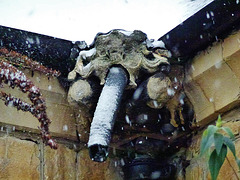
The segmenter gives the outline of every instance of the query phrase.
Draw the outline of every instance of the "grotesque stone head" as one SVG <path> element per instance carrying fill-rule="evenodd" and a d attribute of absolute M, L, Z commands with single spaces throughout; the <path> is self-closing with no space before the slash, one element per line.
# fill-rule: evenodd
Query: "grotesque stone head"
<path fill-rule="evenodd" d="M 136 87 L 137 85 L 135 81 L 138 77 L 140 69 L 142 69 L 150 73 L 153 73 L 157 71 L 160 64 L 164 63 L 167 64 L 169 63 L 167 57 L 171 54 L 166 50 L 156 51 L 152 51 L 149 49 L 159 48 L 163 48 L 164 44 L 160 41 L 152 41 L 148 40 L 146 34 L 140 31 L 129 32 L 121 30 L 113 30 L 106 34 L 98 34 L 95 38 L 94 45 L 90 50 L 82 51 L 80 53 L 75 67 L 73 71 L 69 73 L 68 79 L 75 79 L 77 73 L 83 78 L 87 78 L 93 74 L 98 77 L 99 77 L 101 84 L 105 84 L 105 78 L 109 70 L 113 66 L 122 66 L 128 72 L 129 76 L 129 87 Z"/>

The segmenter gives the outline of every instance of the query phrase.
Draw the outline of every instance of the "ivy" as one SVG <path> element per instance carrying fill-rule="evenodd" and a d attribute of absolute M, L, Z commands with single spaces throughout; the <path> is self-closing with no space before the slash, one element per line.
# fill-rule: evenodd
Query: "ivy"
<path fill-rule="evenodd" d="M 221 117 L 219 114 L 216 124 L 216 126 L 212 125 L 209 125 L 205 131 L 203 132 L 201 144 L 200 149 L 200 156 L 208 152 L 210 154 L 208 162 L 210 172 L 212 179 L 212 180 L 216 180 L 220 170 L 224 162 L 227 157 L 227 153 L 228 149 L 232 152 L 233 156 L 234 156 L 240 171 L 240 160 L 236 155 L 236 151 L 234 143 L 235 139 L 235 137 L 230 128 L 226 127 L 222 127 L 222 122 Z M 223 134 L 221 133 L 224 132 L 228 135 Z M 237 173 L 234 174 L 237 176 Z"/>

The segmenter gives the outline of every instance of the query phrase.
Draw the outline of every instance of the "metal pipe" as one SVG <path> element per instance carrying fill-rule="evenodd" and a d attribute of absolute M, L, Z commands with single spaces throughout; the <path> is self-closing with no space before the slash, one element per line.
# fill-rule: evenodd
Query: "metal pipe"
<path fill-rule="evenodd" d="M 98 101 L 96 109 L 94 115 L 93 120 L 91 124 L 90 133 L 88 144 L 90 157 L 94 161 L 101 162 L 105 161 L 108 155 L 108 147 L 110 143 L 111 138 L 111 134 L 114 124 L 123 93 L 124 90 L 128 82 L 128 78 L 127 74 L 123 68 L 119 67 L 112 67 L 109 72 L 107 76 L 106 82 L 104 86 Z"/>

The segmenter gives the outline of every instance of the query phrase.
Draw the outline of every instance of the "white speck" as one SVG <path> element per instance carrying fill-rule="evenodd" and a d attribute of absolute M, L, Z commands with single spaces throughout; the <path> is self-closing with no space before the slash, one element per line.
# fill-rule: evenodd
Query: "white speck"
<path fill-rule="evenodd" d="M 159 40 L 160 41 L 156 40 L 150 39 L 152 40 L 147 39 L 146 42 L 148 48 L 164 48 L 165 50 L 165 45 L 163 41 Z"/>
<path fill-rule="evenodd" d="M 177 78 L 175 77 L 174 76 L 174 81 L 177 82 L 178 82 Z"/>
<path fill-rule="evenodd" d="M 1 125 L 1 131 L 5 130 L 4 129 L 3 125 L 2 127 Z"/>
<path fill-rule="evenodd" d="M 158 114 L 158 118 L 161 119 L 162 119 L 161 114 Z"/>
<path fill-rule="evenodd" d="M 78 134 L 79 137 L 81 137 L 81 134 Z"/>
<path fill-rule="evenodd" d="M 222 63 L 220 62 L 218 63 L 216 63 L 215 66 L 216 69 L 220 69 L 222 65 Z"/>
<path fill-rule="evenodd" d="M 185 129 L 182 125 L 182 130 L 185 131 Z"/>
<path fill-rule="evenodd" d="M 31 38 L 27 37 L 27 41 L 31 44 L 35 43 L 34 42 L 33 38 Z"/>
<path fill-rule="evenodd" d="M 125 162 L 124 161 L 122 157 L 120 161 L 122 166 L 126 165 L 125 164 Z"/>
<path fill-rule="evenodd" d="M 144 142 L 140 141 L 139 140 L 138 144 L 142 144 Z"/>
<path fill-rule="evenodd" d="M 157 108 L 158 106 L 158 102 L 154 100 L 153 103 L 154 107 Z"/>
<path fill-rule="evenodd" d="M 117 167 L 117 161 L 115 161 L 114 164 L 115 167 Z"/>
<path fill-rule="evenodd" d="M 170 38 L 168 33 L 166 36 L 166 39 L 169 39 Z"/>
<path fill-rule="evenodd" d="M 112 73 L 119 74 L 119 72 L 120 72 L 118 68 L 111 68 L 110 71 Z"/>
<path fill-rule="evenodd" d="M 148 120 L 148 115 L 146 114 L 143 115 L 144 120 Z"/>
<path fill-rule="evenodd" d="M 143 88 L 144 87 L 138 87 L 140 88 L 136 89 L 133 95 L 133 99 L 135 100 L 139 99 L 140 95 L 142 94 Z"/>
<path fill-rule="evenodd" d="M 130 31 L 121 30 L 117 31 L 127 36 L 129 36 L 134 32 Z"/>
<path fill-rule="evenodd" d="M 38 89 L 36 86 L 32 86 L 32 88 L 30 90 L 34 93 L 36 93 Z"/>
<path fill-rule="evenodd" d="M 36 38 L 36 42 L 39 46 L 40 44 L 40 40 L 37 36 Z"/>
<path fill-rule="evenodd" d="M 15 131 L 15 126 L 13 126 L 12 129 L 12 131 Z"/>
<path fill-rule="evenodd" d="M 210 11 L 210 15 L 213 16 L 214 16 L 214 15 L 213 11 Z"/>
<path fill-rule="evenodd" d="M 214 102 L 214 99 L 212 97 L 208 100 L 211 102 Z"/>
<path fill-rule="evenodd" d="M 51 92 L 52 87 L 50 84 L 48 87 L 49 92 L 50 90 Z"/>
<path fill-rule="evenodd" d="M 102 162 L 104 161 L 103 157 L 101 157 L 99 161 Z"/>
<path fill-rule="evenodd" d="M 9 107 L 13 107 L 13 101 L 9 101 L 8 104 Z"/>
<path fill-rule="evenodd" d="M 169 140 L 172 138 L 168 137 Z"/>
<path fill-rule="evenodd" d="M 239 4 L 239 0 L 236 0 L 236 4 Z"/>
<path fill-rule="evenodd" d="M 203 35 L 200 35 L 200 39 L 203 39 Z"/>
<path fill-rule="evenodd" d="M 95 55 L 96 53 L 96 49 L 95 48 L 91 48 L 93 49 L 81 51 L 79 54 L 79 58 L 81 58 L 85 60 L 87 58 Z"/>
<path fill-rule="evenodd" d="M 164 42 L 160 40 L 161 41 L 153 41 L 152 43 L 154 47 L 155 48 L 159 47 L 160 48 L 165 48 L 165 46 Z"/>
<path fill-rule="evenodd" d="M 124 127 L 121 127 L 121 130 L 124 130 Z"/>
<path fill-rule="evenodd" d="M 191 67 L 193 71 L 195 71 L 195 67 L 192 65 Z"/>
<path fill-rule="evenodd" d="M 126 122 L 131 126 L 132 125 L 128 115 L 126 115 L 125 118 Z"/>
<path fill-rule="evenodd" d="M 181 97 L 180 102 L 180 104 L 184 105 L 184 101 Z"/>
<path fill-rule="evenodd" d="M 210 17 L 210 15 L 207 11 L 206 16 L 208 20 Z"/>
<path fill-rule="evenodd" d="M 234 16 L 234 14 L 231 15 Z"/>
<path fill-rule="evenodd" d="M 159 179 L 161 174 L 161 172 L 159 171 L 155 171 L 151 173 L 151 179 Z"/>
<path fill-rule="evenodd" d="M 66 125 L 63 126 L 63 131 L 68 131 L 68 126 Z"/>
<path fill-rule="evenodd" d="M 170 96 L 174 96 L 175 92 L 173 89 L 169 88 L 167 88 L 167 94 Z"/>

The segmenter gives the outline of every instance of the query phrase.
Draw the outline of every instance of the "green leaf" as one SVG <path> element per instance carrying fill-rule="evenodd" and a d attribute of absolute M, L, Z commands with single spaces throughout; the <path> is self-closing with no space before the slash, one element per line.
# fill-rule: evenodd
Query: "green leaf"
<path fill-rule="evenodd" d="M 221 129 L 225 131 L 233 141 L 234 139 L 235 141 L 235 137 L 232 131 L 229 127 L 222 127 Z"/>
<path fill-rule="evenodd" d="M 202 156 L 211 146 L 214 142 L 213 134 L 214 136 L 214 133 L 219 129 L 215 126 L 211 125 L 209 125 L 207 129 L 204 132 L 202 136 L 202 139 L 200 149 L 200 156 Z"/>
<path fill-rule="evenodd" d="M 216 125 L 219 129 L 222 125 L 222 123 L 221 116 L 219 114 L 216 124 Z"/>
<path fill-rule="evenodd" d="M 223 140 L 224 144 L 230 149 L 236 159 L 236 153 L 235 146 L 232 140 L 229 138 L 225 136 L 224 135 Z"/>
<path fill-rule="evenodd" d="M 219 154 L 222 148 L 223 142 L 223 135 L 218 133 L 215 133 L 214 135 L 214 139 L 216 151 L 219 156 Z"/>
<path fill-rule="evenodd" d="M 226 145 L 223 145 L 220 151 L 219 155 L 217 154 L 216 149 L 211 153 L 209 160 L 209 167 L 212 179 L 212 180 L 216 180 L 219 173 L 221 167 L 226 157 L 227 153 L 227 149 Z"/>

